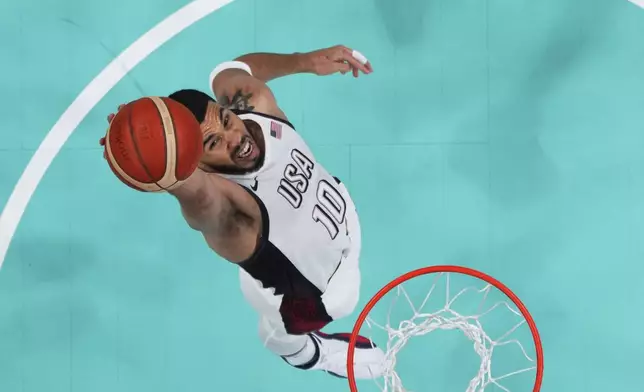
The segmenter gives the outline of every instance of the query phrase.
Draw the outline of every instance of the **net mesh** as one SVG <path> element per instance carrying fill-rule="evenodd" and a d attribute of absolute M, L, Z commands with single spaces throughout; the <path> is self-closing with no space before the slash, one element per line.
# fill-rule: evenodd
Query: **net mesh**
<path fill-rule="evenodd" d="M 406 392 L 401 379 L 396 370 L 397 356 L 413 337 L 425 335 L 437 330 L 460 330 L 473 344 L 473 349 L 480 358 L 478 372 L 470 381 L 465 392 L 482 392 L 492 384 L 504 391 L 511 392 L 502 382 L 509 377 L 537 369 L 535 359 L 529 355 L 521 342 L 510 336 L 527 321 L 510 300 L 491 301 L 487 299 L 491 290 L 495 290 L 494 286 L 486 282 L 478 286 L 468 286 L 451 295 L 450 279 L 451 273 L 432 273 L 433 283 L 420 305 L 414 303 L 402 283 L 391 292 L 396 294 L 390 304 L 386 323 L 378 323 L 369 315 L 365 322 L 369 328 L 382 330 L 389 336 L 385 353 L 385 371 L 382 379 L 375 380 L 377 385 L 383 392 Z M 492 359 L 496 348 L 508 345 L 516 345 L 529 365 L 503 374 L 494 375 L 492 369 Z M 490 314 L 501 311 L 510 313 L 513 318 L 509 329 L 493 339 L 483 328 L 482 319 Z M 464 315 L 454 310 L 454 305 L 469 291 L 481 297 L 474 315 Z M 394 325 L 391 321 L 392 310 L 402 296 L 413 312 L 413 316 Z M 437 282 L 444 278 L 445 296 L 444 306 L 433 313 L 424 310 L 431 297 L 436 297 Z"/>

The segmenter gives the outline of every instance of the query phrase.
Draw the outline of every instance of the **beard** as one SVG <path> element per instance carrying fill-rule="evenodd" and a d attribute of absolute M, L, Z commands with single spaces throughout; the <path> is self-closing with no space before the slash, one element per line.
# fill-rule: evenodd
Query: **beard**
<path fill-rule="evenodd" d="M 233 164 L 231 165 L 218 165 L 202 163 L 202 167 L 207 172 L 222 174 L 227 175 L 243 175 L 257 171 L 264 163 L 264 152 L 260 148 L 260 153 L 258 157 L 253 164 L 253 165 L 247 168 L 238 166 Z"/>
<path fill-rule="evenodd" d="M 250 173 L 256 171 L 260 165 L 254 163 L 253 167 L 247 168 L 243 168 L 238 166 L 232 165 L 206 165 L 207 169 L 206 171 L 214 173 L 222 174 L 227 175 L 242 175 Z"/>

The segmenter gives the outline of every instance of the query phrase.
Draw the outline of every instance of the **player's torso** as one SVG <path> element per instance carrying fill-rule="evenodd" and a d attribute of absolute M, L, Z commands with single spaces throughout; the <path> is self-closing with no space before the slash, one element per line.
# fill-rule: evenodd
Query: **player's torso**
<path fill-rule="evenodd" d="M 244 120 L 253 120 L 261 126 L 265 141 L 265 153 L 264 164 L 257 172 L 241 176 L 224 176 L 250 189 L 260 199 L 266 210 L 268 218 L 268 239 L 297 269 L 308 280 L 323 292 L 329 280 L 337 268 L 343 256 L 350 246 L 345 217 L 346 203 L 342 194 L 337 188 L 337 180 L 326 171 L 316 160 L 306 144 L 289 123 L 263 115 L 239 112 L 239 117 Z"/>

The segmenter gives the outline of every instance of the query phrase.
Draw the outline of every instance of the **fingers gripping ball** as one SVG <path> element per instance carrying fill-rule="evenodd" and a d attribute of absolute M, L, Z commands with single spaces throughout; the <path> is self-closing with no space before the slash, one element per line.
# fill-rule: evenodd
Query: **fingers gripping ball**
<path fill-rule="evenodd" d="M 158 192 L 172 189 L 178 186 L 195 171 L 203 151 L 202 142 L 202 135 L 197 121 L 189 110 L 179 103 L 168 98 L 154 97 L 145 97 L 129 103 L 118 112 L 110 124 L 105 140 L 106 159 L 115 175 L 125 184 L 137 190 L 145 192 Z"/>

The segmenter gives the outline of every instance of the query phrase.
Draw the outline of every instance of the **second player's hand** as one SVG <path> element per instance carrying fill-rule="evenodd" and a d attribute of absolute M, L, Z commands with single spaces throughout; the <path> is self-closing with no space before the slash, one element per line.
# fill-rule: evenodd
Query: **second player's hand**
<path fill-rule="evenodd" d="M 373 73 L 373 69 L 369 61 L 363 64 L 353 56 L 353 50 L 343 45 L 337 45 L 332 47 L 311 52 L 304 54 L 311 72 L 317 75 L 322 76 L 338 73 L 345 74 L 351 71 L 354 77 L 358 77 L 360 72 L 367 74 Z"/>

